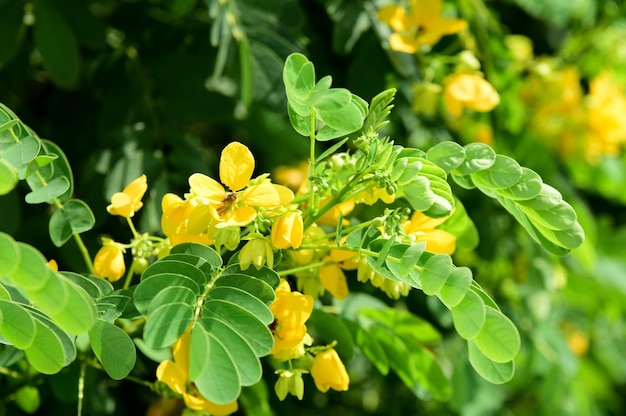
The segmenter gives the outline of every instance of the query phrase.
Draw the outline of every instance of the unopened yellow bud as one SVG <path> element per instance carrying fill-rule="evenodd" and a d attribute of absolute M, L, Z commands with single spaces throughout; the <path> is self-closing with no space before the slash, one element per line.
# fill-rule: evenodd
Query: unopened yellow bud
<path fill-rule="evenodd" d="M 94 271 L 95 275 L 107 279 L 112 282 L 119 280 L 125 274 L 125 265 L 123 253 L 123 250 L 111 240 L 107 239 L 103 239 L 105 244 L 98 252 L 94 260 Z"/>
<path fill-rule="evenodd" d="M 311 374 L 314 380 L 315 384 L 319 391 L 326 392 L 331 388 L 338 391 L 344 391 L 348 390 L 350 380 L 344 365 L 336 351 L 332 348 L 316 354 L 311 369 Z"/>
<path fill-rule="evenodd" d="M 266 238 L 261 236 L 252 239 L 241 249 L 239 256 L 240 266 L 242 270 L 246 270 L 252 263 L 259 270 L 265 263 L 269 268 L 273 268 L 274 255 L 272 246 Z"/>
<path fill-rule="evenodd" d="M 271 232 L 271 238 L 273 246 L 279 249 L 284 249 L 292 247 L 297 249 L 302 243 L 304 229 L 302 215 L 298 210 L 285 213 L 274 222 Z"/>

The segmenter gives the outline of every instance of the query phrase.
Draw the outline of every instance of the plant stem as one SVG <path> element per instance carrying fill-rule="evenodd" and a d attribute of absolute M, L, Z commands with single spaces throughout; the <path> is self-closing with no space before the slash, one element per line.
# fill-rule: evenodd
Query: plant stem
<path fill-rule="evenodd" d="M 135 265 L 135 261 L 133 260 L 127 274 L 123 287 L 123 289 L 128 289 L 132 280 L 133 274 L 134 276 Z"/>
<path fill-rule="evenodd" d="M 78 401 L 77 408 L 77 415 L 80 416 L 82 415 L 84 396 L 84 389 L 86 369 L 86 362 L 82 361 L 80 365 L 80 372 L 78 382 L 78 390 L 77 397 Z"/>
<path fill-rule="evenodd" d="M 313 108 L 311 108 L 310 121 L 310 143 L 309 166 L 308 184 L 309 200 L 309 208 L 308 206 L 309 215 L 312 216 L 314 211 L 314 188 L 312 179 L 315 173 L 315 151 L 316 133 L 315 135 L 316 119 L 315 112 Z"/>
<path fill-rule="evenodd" d="M 302 271 L 305 271 L 321 267 L 335 263 L 336 262 L 332 260 L 328 260 L 330 261 L 326 261 L 314 263 L 296 267 L 290 269 L 282 270 L 277 272 L 280 277 L 282 277 Z"/>

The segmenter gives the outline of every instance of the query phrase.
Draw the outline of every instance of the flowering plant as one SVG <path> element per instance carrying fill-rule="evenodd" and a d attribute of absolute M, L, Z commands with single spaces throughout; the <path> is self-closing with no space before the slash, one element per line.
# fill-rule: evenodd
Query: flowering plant
<path fill-rule="evenodd" d="M 418 289 L 447 309 L 458 336 L 465 341 L 469 363 L 482 378 L 494 384 L 506 383 L 514 376 L 514 361 L 521 344 L 518 329 L 474 278 L 469 267 L 455 265 L 451 256 L 465 234 L 473 232 L 473 224 L 449 183 L 476 190 L 499 203 L 548 251 L 562 256 L 583 242 L 584 234 L 572 207 L 534 171 L 478 142 L 462 146 L 448 140 L 425 150 L 402 146 L 380 133 L 388 121 L 396 90 L 387 89 L 368 102 L 344 88 L 331 88 L 331 77 L 316 78 L 314 65 L 302 53 L 289 54 L 282 72 L 292 127 L 310 142 L 306 178 L 300 183 L 277 185 L 267 173 L 255 176 L 255 158 L 247 146 L 233 141 L 223 149 L 219 163 L 220 182 L 200 172 L 188 176 L 189 192 L 181 196 L 166 192 L 162 198 L 161 233 L 153 235 L 139 231 L 134 220 L 140 213 L 151 179 L 141 175 L 111 197 L 108 213 L 123 218 L 132 238 L 126 243 L 104 237 L 93 262 L 80 237 L 96 224 L 90 206 L 73 196 L 73 178 L 68 160 L 54 143 L 40 138 L 4 105 L 0 114 L 1 173 L 6 193 L 24 179 L 30 188 L 26 203 L 49 203 L 53 208 L 48 233 L 57 247 L 74 239 L 85 261 L 85 272 L 59 271 L 35 247 L 0 233 L 0 336 L 12 355 L 10 365 L 26 364 L 38 374 L 55 374 L 77 361 L 83 378 L 87 365 L 101 369 L 113 380 L 138 377 L 138 351 L 157 365 L 153 375 L 139 381 L 164 397 L 180 397 L 189 409 L 218 415 L 231 413 L 250 401 L 268 369 L 276 374 L 275 391 L 281 401 L 289 394 L 302 399 L 306 385 L 314 385 L 320 392 L 349 390 L 351 370 L 345 363 L 359 353 L 384 375 L 393 370 L 409 388 L 418 388 L 441 401 L 452 395 L 452 385 L 433 347 L 441 337 L 436 327 L 410 312 L 387 307 L 369 293 L 378 289 L 395 301 Z M 464 106 L 486 112 L 494 94 L 478 80 L 454 79 L 445 95 L 456 102 L 451 112 L 458 116 Z M 319 144 L 336 141 L 320 152 Z M 449 221 L 463 226 L 444 228 Z M 79 388 L 79 397 L 89 394 Z"/>

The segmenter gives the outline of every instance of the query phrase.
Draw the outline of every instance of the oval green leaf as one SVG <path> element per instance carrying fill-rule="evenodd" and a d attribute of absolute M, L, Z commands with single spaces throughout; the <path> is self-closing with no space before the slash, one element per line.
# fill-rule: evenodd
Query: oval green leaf
<path fill-rule="evenodd" d="M 495 362 L 504 363 L 511 361 L 520 350 L 521 343 L 520 336 L 515 326 L 510 319 L 497 310 L 487 307 L 486 310 L 485 322 L 482 328 L 478 334 L 473 340 L 478 348 L 486 357 Z"/>
<path fill-rule="evenodd" d="M 438 294 L 439 292 L 445 284 L 451 271 L 453 266 L 451 257 L 445 254 L 437 254 L 428 259 L 423 268 L 421 276 L 422 289 L 425 294 L 430 296 Z"/>
<path fill-rule="evenodd" d="M 107 374 L 114 380 L 120 380 L 125 378 L 131 372 L 135 365 L 136 359 L 136 350 L 133 342 L 130 338 L 127 333 L 115 325 L 98 319 L 88 333 L 90 342 L 94 353 L 104 368 Z"/>
<path fill-rule="evenodd" d="M 472 180 L 477 186 L 481 186 L 488 189 L 498 189 L 509 188 L 517 184 L 522 177 L 523 172 L 521 166 L 513 159 L 507 156 L 497 154 L 495 159 L 494 164 L 487 169 L 481 170 L 472 174 Z"/>
<path fill-rule="evenodd" d="M 469 340 L 468 343 L 468 354 L 469 362 L 479 375 L 488 381 L 494 384 L 503 384 L 511 380 L 515 372 L 515 366 L 514 361 L 511 361 L 503 363 L 498 363 L 491 360 L 480 351 L 473 341 Z"/>
<path fill-rule="evenodd" d="M 484 325 L 486 317 L 485 306 L 483 301 L 477 294 L 472 291 L 468 291 L 459 304 L 451 308 L 451 312 L 454 326 L 461 337 L 465 339 L 471 339 L 478 335 Z"/>

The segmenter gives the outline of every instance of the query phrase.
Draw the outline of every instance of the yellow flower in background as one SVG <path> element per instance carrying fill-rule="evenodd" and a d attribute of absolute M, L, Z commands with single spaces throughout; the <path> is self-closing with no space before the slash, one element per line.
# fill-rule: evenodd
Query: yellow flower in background
<path fill-rule="evenodd" d="M 403 224 L 404 231 L 409 235 L 414 237 L 419 242 L 426 242 L 426 250 L 432 253 L 441 254 L 451 254 L 455 251 L 456 240 L 455 236 L 443 230 L 436 229 L 436 227 L 444 222 L 448 217 L 432 219 L 419 211 L 415 211 L 409 220 Z"/>
<path fill-rule="evenodd" d="M 124 188 L 123 192 L 118 192 L 113 195 L 111 199 L 111 204 L 107 206 L 107 211 L 112 215 L 118 215 L 128 218 L 133 217 L 135 213 L 143 206 L 142 199 L 147 189 L 147 180 L 146 175 L 141 175 L 140 177 L 134 180 Z"/>
<path fill-rule="evenodd" d="M 271 240 L 273 246 L 279 249 L 293 248 L 296 249 L 300 246 L 302 242 L 304 229 L 302 215 L 300 211 L 291 211 L 283 214 L 273 223 L 271 231 Z"/>
<path fill-rule="evenodd" d="M 335 264 L 329 264 L 331 265 L 322 266 L 319 270 L 319 278 L 324 289 L 331 293 L 333 297 L 339 300 L 345 299 L 349 293 L 346 277 L 339 265 Z M 323 260 L 331 259 L 328 257 Z"/>
<path fill-rule="evenodd" d="M 482 77 L 474 74 L 461 73 L 450 76 L 447 80 L 444 89 L 444 102 L 447 109 L 450 114 L 456 117 L 460 116 L 465 108 L 476 111 L 483 112 L 491 111 L 500 101 L 499 95 L 492 85 Z"/>
<path fill-rule="evenodd" d="M 125 274 L 125 265 L 123 251 L 114 241 L 103 237 L 103 245 L 96 255 L 94 262 L 94 272 L 96 276 L 107 279 L 112 282 L 119 280 Z"/>
<path fill-rule="evenodd" d="M 319 391 L 326 392 L 331 388 L 337 391 L 347 391 L 348 389 L 350 380 L 345 367 L 339 356 L 335 350 L 331 348 L 317 354 L 314 359 L 311 369 L 311 374 L 314 380 L 315 384 Z"/>
<path fill-rule="evenodd" d="M 223 149 L 220 160 L 219 170 L 221 182 L 228 187 L 228 191 L 217 181 L 203 174 L 197 173 L 190 176 L 189 181 L 193 210 L 190 215 L 190 227 L 197 228 L 207 227 L 213 218 L 231 225 L 245 226 L 254 220 L 257 212 L 255 208 L 260 207 L 268 208 L 287 205 L 294 197 L 293 192 L 285 186 L 273 184 L 267 181 L 252 185 L 250 183 L 255 165 L 254 157 L 246 146 L 238 142 L 232 142 Z"/>
<path fill-rule="evenodd" d="M 314 304 L 314 299 L 310 296 L 302 294 L 296 291 L 292 292 L 288 282 L 283 279 L 275 292 L 276 296 L 270 307 L 275 318 L 274 331 L 274 347 L 270 352 L 275 358 L 285 360 L 299 357 L 304 354 L 304 343 L 310 344 L 310 338 L 307 334 L 307 329 L 305 324 L 312 312 Z"/>
<path fill-rule="evenodd" d="M 189 353 L 191 337 L 191 332 L 185 332 L 175 343 L 173 349 L 173 360 L 166 360 L 160 363 L 156 371 L 157 379 L 166 384 L 175 392 L 183 396 L 183 399 L 187 407 L 194 410 L 201 410 L 217 416 L 228 415 L 238 410 L 238 405 L 236 401 L 222 405 L 213 403 L 205 398 L 198 392 L 188 384 L 189 360 Z"/>
<path fill-rule="evenodd" d="M 445 35 L 456 33 L 467 28 L 467 21 L 460 19 L 441 18 L 441 0 L 410 0 L 410 11 L 398 5 L 389 5 L 380 9 L 378 13 L 379 19 L 390 26 L 394 32 L 389 39 L 391 50 L 413 54 L 422 46 L 433 46 Z"/>
<path fill-rule="evenodd" d="M 318 224 L 327 225 L 335 227 L 339 221 L 340 213 L 343 218 L 342 224 L 345 226 L 349 225 L 349 221 L 344 217 L 348 214 L 353 210 L 355 206 L 355 202 L 353 199 L 349 199 L 334 206 L 325 213 L 317 220 Z M 328 197 L 320 202 L 320 208 L 330 202 L 332 198 Z"/>
<path fill-rule="evenodd" d="M 589 93 L 587 101 L 587 125 L 588 129 L 586 155 L 589 160 L 593 160 L 603 155 L 615 156 L 619 154 L 621 146 L 626 142 L 626 96 L 624 92 L 624 86 L 617 83 L 609 73 L 605 72 L 592 79 L 589 85 Z"/>

